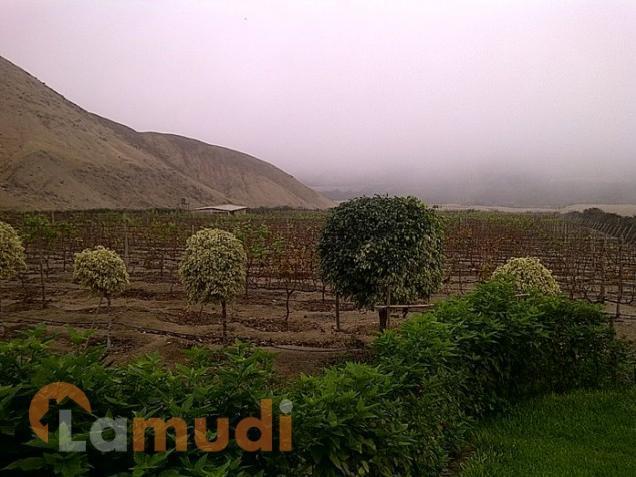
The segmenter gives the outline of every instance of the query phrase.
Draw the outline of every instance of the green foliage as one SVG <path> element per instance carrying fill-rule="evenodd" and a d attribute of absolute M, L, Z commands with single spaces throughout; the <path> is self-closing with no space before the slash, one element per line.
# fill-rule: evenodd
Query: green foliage
<path fill-rule="evenodd" d="M 323 230 L 319 245 L 323 277 L 343 296 L 351 297 L 358 306 L 372 308 L 379 303 L 385 303 L 389 292 L 393 301 L 411 303 L 420 298 L 427 298 L 440 287 L 442 276 L 442 229 L 440 220 L 434 211 L 414 197 L 385 197 L 359 198 L 341 204 L 332 211 Z"/>
<path fill-rule="evenodd" d="M 386 332 L 375 341 L 373 357 L 369 363 L 349 363 L 329 368 L 318 376 L 303 376 L 295 383 L 280 385 L 274 380 L 271 355 L 240 344 L 220 351 L 192 347 L 187 353 L 187 362 L 167 368 L 155 354 L 122 366 L 104 366 L 101 348 L 84 347 L 84 336 L 74 333 L 73 340 L 77 347 L 72 353 L 54 354 L 48 348 L 48 338 L 42 329 L 33 330 L 18 339 L 0 342 L 0 431 L 5 439 L 0 465 L 32 469 L 31 475 L 53 472 L 54 466 L 71 470 L 66 475 L 143 475 L 294 476 L 409 476 L 438 475 L 463 445 L 475 418 L 508 406 L 517 399 L 553 391 L 566 391 L 577 387 L 600 388 L 634 382 L 634 362 L 624 346 L 615 339 L 599 308 L 560 297 L 535 294 L 520 298 L 512 283 L 496 281 L 484 284 L 469 295 L 444 302 L 432 312 L 407 321 L 399 330 Z M 293 453 L 246 453 L 232 443 L 226 452 L 204 456 L 193 448 L 184 454 L 173 452 L 158 454 L 101 454 L 92 449 L 76 458 L 59 454 L 54 447 L 34 447 L 27 417 L 28 401 L 42 385 L 58 380 L 70 382 L 87 391 L 95 416 L 184 417 L 190 426 L 194 417 L 229 417 L 231 430 L 242 417 L 258 414 L 258 399 L 276 396 L 274 410 L 282 397 L 293 401 Z M 93 417 L 78 412 L 74 432 L 86 433 Z M 169 449 L 175 444 L 169 436 Z"/>
<path fill-rule="evenodd" d="M 595 391 L 580 390 L 564 395 L 551 395 L 524 403 L 516 408 L 510 416 L 490 421 L 479 427 L 475 440 L 476 451 L 462 466 L 461 477 L 496 477 L 513 476 L 536 477 L 593 476 L 630 477 L 636 475 L 636 461 L 633 457 L 636 440 L 634 421 L 636 414 L 636 387 L 624 389 Z"/>
<path fill-rule="evenodd" d="M 122 292 L 129 283 L 129 277 L 125 264 L 117 253 L 102 246 L 98 246 L 94 249 L 86 249 L 79 253 L 75 254 L 74 265 L 73 279 L 77 282 L 100 296 L 110 297 L 114 294 Z"/>
<path fill-rule="evenodd" d="M 424 371 L 424 378 L 431 373 L 439 374 L 438 369 L 452 369 L 461 392 L 462 408 L 472 415 L 479 415 L 500 409 L 510 402 L 525 396 L 554 391 L 564 391 L 578 387 L 600 387 L 633 379 L 634 363 L 624 344 L 616 340 L 599 308 L 582 302 L 572 301 L 560 296 L 533 295 L 519 298 L 512 283 L 495 281 L 481 285 L 478 289 L 465 297 L 450 299 L 440 304 L 433 312 L 410 320 L 399 333 L 386 333 L 376 341 L 376 347 L 382 360 L 388 360 L 394 368 L 403 370 L 412 386 L 416 386 Z"/>
<path fill-rule="evenodd" d="M 190 237 L 187 242 L 185 252 L 179 270 L 180 275 L 185 288 L 188 301 L 194 303 L 225 302 L 229 301 L 239 294 L 245 285 L 246 267 L 246 256 L 242 243 L 232 234 L 223 230 L 207 228 L 199 231 Z"/>
<path fill-rule="evenodd" d="M 45 248 L 51 245 L 51 243 L 56 239 L 57 234 L 55 229 L 46 216 L 40 215 L 25 215 L 22 226 L 22 231 L 25 241 L 31 244 L 35 244 Z"/>
<path fill-rule="evenodd" d="M 260 264 L 264 262 L 268 256 L 270 252 L 268 244 L 271 234 L 269 227 L 265 224 L 256 225 L 249 220 L 242 223 L 234 228 L 234 235 L 241 241 L 243 245 L 249 260 Z"/>
<path fill-rule="evenodd" d="M 20 271 L 26 268 L 24 248 L 21 240 L 18 234 L 12 226 L 4 222 L 0 222 L 0 279 L 8 279 L 12 277 Z"/>
<path fill-rule="evenodd" d="M 192 348 L 188 353 L 188 361 L 171 368 L 163 365 L 157 355 L 150 355 L 123 366 L 107 366 L 102 362 L 103 348 L 77 346 L 72 353 L 56 354 L 49 349 L 50 338 L 42 328 L 36 328 L 13 340 L 0 342 L 0 437 L 4 449 L 0 457 L 0 469 L 9 466 L 7 476 L 22 468 L 25 475 L 127 475 L 154 476 L 158 475 L 211 476 L 244 475 L 253 458 L 232 444 L 225 452 L 204 457 L 193 449 L 185 454 L 170 453 L 139 455 L 128 453 L 99 453 L 88 443 L 88 453 L 59 453 L 57 446 L 57 435 L 51 432 L 49 445 L 33 439 L 28 417 L 29 401 L 40 387 L 56 380 L 73 383 L 87 392 L 93 411 L 91 416 L 74 407 L 73 412 L 73 432 L 77 439 L 86 437 L 95 416 L 183 417 L 189 424 L 190 443 L 192 439 L 194 417 L 229 417 L 232 430 L 239 418 L 258 414 L 260 398 L 271 397 L 272 367 L 271 356 L 244 345 L 233 346 L 217 353 L 203 348 Z M 56 417 L 57 405 L 52 405 L 49 416 Z M 168 446 L 174 446 L 173 437 L 169 436 Z M 58 428 L 54 419 L 51 430 Z"/>
<path fill-rule="evenodd" d="M 530 257 L 523 258 L 513 258 L 507 261 L 507 263 L 497 268 L 491 277 L 496 280 L 508 280 L 515 284 L 518 292 L 523 293 L 527 293 L 537 291 L 547 295 L 556 295 L 561 292 L 560 288 L 551 271 L 544 266 L 538 258 Z"/>

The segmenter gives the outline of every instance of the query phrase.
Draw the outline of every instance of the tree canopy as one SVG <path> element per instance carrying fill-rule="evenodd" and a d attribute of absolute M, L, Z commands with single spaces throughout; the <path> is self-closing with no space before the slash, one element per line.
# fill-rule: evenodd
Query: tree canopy
<path fill-rule="evenodd" d="M 129 276 L 124 262 L 116 252 L 100 245 L 93 249 L 86 249 L 79 253 L 75 254 L 73 279 L 81 285 L 102 296 L 109 299 L 114 294 L 124 291 L 129 283 Z"/>
<path fill-rule="evenodd" d="M 441 221 L 436 212 L 414 197 L 396 197 L 376 196 L 358 198 L 341 204 L 332 210 L 320 239 L 319 250 L 323 277 L 340 295 L 350 297 L 358 307 L 371 308 L 378 304 L 386 302 L 389 293 L 393 302 L 411 303 L 418 299 L 426 299 L 439 288 L 442 278 L 442 245 L 443 235 Z"/>
<path fill-rule="evenodd" d="M 195 233 L 187 240 L 186 249 L 179 270 L 189 303 L 228 302 L 244 290 L 246 271 L 246 255 L 242 244 L 232 233 L 218 229 L 206 228 Z"/>
<path fill-rule="evenodd" d="M 8 279 L 12 277 L 18 272 L 26 267 L 25 262 L 25 251 L 21 240 L 18 234 L 12 226 L 4 222 L 0 222 L 0 279 Z"/>
<path fill-rule="evenodd" d="M 556 295 L 560 293 L 560 288 L 551 271 L 543 265 L 538 258 L 530 257 L 525 257 L 521 258 L 513 258 L 509 260 L 505 264 L 498 267 L 493 274 L 492 279 L 500 279 L 511 281 L 515 286 L 518 292 L 525 293 L 536 291 L 548 295 Z"/>

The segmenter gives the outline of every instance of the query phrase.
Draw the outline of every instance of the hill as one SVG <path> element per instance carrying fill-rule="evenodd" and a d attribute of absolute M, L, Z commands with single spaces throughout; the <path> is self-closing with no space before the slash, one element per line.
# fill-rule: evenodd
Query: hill
<path fill-rule="evenodd" d="M 238 203 L 252 207 L 269 207 L 284 206 L 313 209 L 330 207 L 333 203 L 322 195 L 304 185 L 285 172 L 266 162 L 240 152 L 175 135 L 138 131 L 86 111 L 69 101 L 37 79 L 0 56 L 0 209 L 63 209 L 175 207 L 185 198 L 193 207 L 226 202 Z"/>

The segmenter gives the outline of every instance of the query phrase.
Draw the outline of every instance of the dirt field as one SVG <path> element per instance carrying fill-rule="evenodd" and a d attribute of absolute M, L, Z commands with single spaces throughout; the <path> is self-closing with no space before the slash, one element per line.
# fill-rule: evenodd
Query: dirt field
<path fill-rule="evenodd" d="M 242 296 L 229 307 L 228 334 L 231 341 L 238 339 L 261 347 L 276 354 L 275 366 L 282 375 L 291 376 L 301 373 L 312 373 L 329 364 L 342 360 L 364 357 L 365 347 L 378 333 L 377 313 L 356 310 L 348 303 L 341 304 L 341 331 L 335 331 L 335 303 L 328 294 L 324 301 L 320 292 L 294 292 L 289 324 L 285 324 L 285 291 L 258 289 L 251 290 L 248 297 Z M 113 349 L 108 357 L 114 362 L 124 362 L 133 357 L 157 351 L 167 363 L 179 362 L 183 357 L 182 350 L 195 344 L 219 347 L 222 343 L 222 329 L 220 323 L 220 307 L 208 304 L 200 315 L 199 308 L 188 309 L 181 289 L 178 284 L 171 289 L 171 283 L 147 277 L 142 281 L 132 281 L 127 292 L 113 300 L 111 312 L 113 319 Z M 93 341 L 104 341 L 108 321 L 105 306 L 97 311 L 99 300 L 73 283 L 71 272 L 61 273 L 49 276 L 46 287 L 47 305 L 44 309 L 40 300 L 37 275 L 27 276 L 26 288 L 19 282 L 4 283 L 0 291 L 2 295 L 2 321 L 5 326 L 5 336 L 10 336 L 20 329 L 42 323 L 52 332 L 60 333 L 56 345 L 64 349 L 69 345 L 66 326 L 96 330 Z M 636 321 L 629 320 L 617 323 L 619 334 L 636 341 Z M 398 326 L 403 320 L 401 314 L 392 316 L 390 327 Z M 625 308 L 624 313 L 634 313 L 634 309 Z"/>
<path fill-rule="evenodd" d="M 335 332 L 335 304 L 329 296 L 323 302 L 321 293 L 296 292 L 293 296 L 292 309 L 288 326 L 285 322 L 285 291 L 251 289 L 248 297 L 243 296 L 229 306 L 228 338 L 258 345 L 277 354 L 276 365 L 283 374 L 310 372 L 331 362 L 362 353 L 366 344 L 377 334 L 378 322 L 376 313 L 354 310 L 350 304 L 341 304 L 341 332 Z M 194 344 L 217 346 L 222 344 L 222 329 L 220 323 L 220 307 L 208 304 L 200 315 L 199 307 L 188 309 L 181 289 L 177 284 L 172 292 L 170 282 L 134 281 L 126 292 L 113 300 L 112 307 L 114 347 L 111 354 L 115 361 L 123 361 L 132 357 L 155 351 L 160 353 L 167 362 L 179 361 L 182 355 L 181 350 Z M 28 295 L 25 301 L 25 288 L 18 282 L 4 283 L 0 292 L 3 296 L 2 319 L 8 335 L 23 327 L 43 323 L 52 331 L 60 333 L 60 342 L 63 346 L 66 326 L 96 329 L 96 338 L 105 336 L 108 321 L 105 305 L 97 312 L 98 299 L 74 284 L 70 272 L 49 276 L 46 289 L 47 305 L 43 308 L 39 296 L 37 276 L 29 276 L 27 284 Z"/>

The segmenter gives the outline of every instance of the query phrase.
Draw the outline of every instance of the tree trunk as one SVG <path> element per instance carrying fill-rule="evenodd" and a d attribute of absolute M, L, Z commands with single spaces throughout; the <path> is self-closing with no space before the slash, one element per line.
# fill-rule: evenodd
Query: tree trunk
<path fill-rule="evenodd" d="M 340 302 L 339 295 L 337 292 L 335 295 L 335 311 L 336 327 L 336 331 L 341 331 L 340 320 Z"/>
<path fill-rule="evenodd" d="M 41 256 L 40 255 L 39 264 L 40 279 L 41 287 L 41 295 L 42 309 L 46 308 L 45 282 L 44 275 L 43 257 Z"/>
<path fill-rule="evenodd" d="M 227 310 L 226 301 L 222 299 L 221 304 L 222 309 L 221 312 L 222 326 L 222 330 L 223 342 L 226 343 L 227 335 Z"/>
<path fill-rule="evenodd" d="M 106 296 L 107 302 L 108 326 L 107 324 L 107 349 L 111 349 L 111 339 L 112 325 L 111 304 L 111 300 L 110 296 Z"/>
<path fill-rule="evenodd" d="M 287 290 L 286 293 L 286 310 L 285 323 L 287 328 L 288 326 L 289 319 L 290 313 L 290 300 L 292 293 L 293 295 L 294 290 Z"/>
<path fill-rule="evenodd" d="M 380 326 L 380 332 L 384 331 L 389 323 L 390 316 L 391 294 L 391 289 L 389 285 L 386 290 L 386 300 L 385 307 L 378 310 L 379 314 Z"/>
<path fill-rule="evenodd" d="M 380 325 L 379 323 L 380 330 L 381 332 L 385 330 L 387 326 L 387 324 L 388 308 L 384 307 L 385 308 L 380 308 L 378 311 L 379 315 L 379 319 Z"/>

